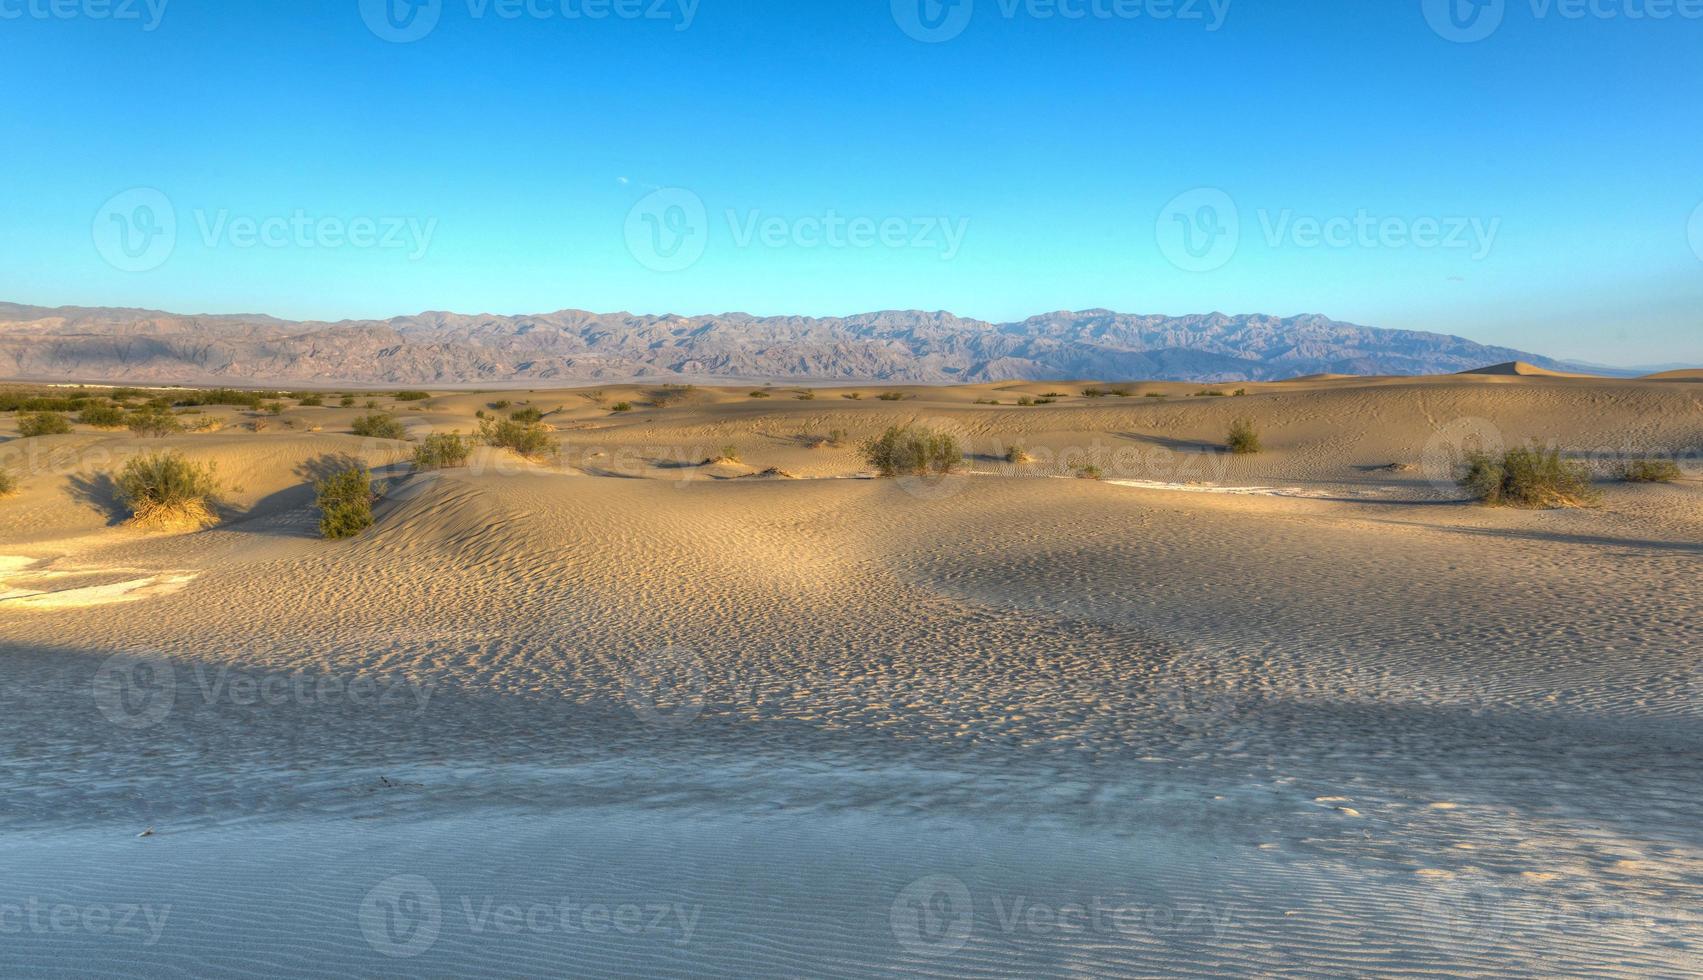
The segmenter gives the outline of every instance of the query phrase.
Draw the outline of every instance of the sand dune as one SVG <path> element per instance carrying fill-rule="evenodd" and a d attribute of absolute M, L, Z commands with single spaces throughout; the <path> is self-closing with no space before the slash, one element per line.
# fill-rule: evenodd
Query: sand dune
<path fill-rule="evenodd" d="M 173 909 L 153 944 L 85 934 L 31 935 L 0 949 L 6 974 L 53 975 L 95 961 L 115 972 L 344 972 L 376 974 L 1163 976 L 1680 976 L 1698 970 L 1703 843 L 1695 817 L 1703 595 L 1703 401 L 1685 384 L 1579 378 L 1454 376 L 1211 386 L 1142 383 L 1092 398 L 1085 382 L 926 388 L 747 388 L 453 393 L 395 407 L 412 432 L 469 430 L 499 397 L 540 409 L 563 443 L 546 464 L 484 449 L 464 468 L 413 474 L 406 443 L 349 436 L 356 409 L 290 408 L 274 428 L 147 440 L 214 463 L 230 485 L 214 530 L 153 536 L 125 527 L 101 478 L 138 440 L 87 431 L 0 444 L 22 492 L 1 502 L 0 648 L 5 659 L 6 903 L 146 903 Z M 1620 455 L 1662 453 L 1682 459 L 1688 477 L 1668 486 L 1608 484 L 1597 510 L 1529 512 L 1463 505 L 1448 476 L 1468 448 L 1555 441 L 1605 473 Z M 865 480 L 857 439 L 906 421 L 955 430 L 969 449 L 969 472 L 941 480 Z M 385 484 L 375 528 L 347 543 L 317 539 L 310 481 L 343 459 L 365 461 Z M 641 929 L 496 931 L 482 906 L 544 907 L 559 926 L 563 899 L 640 909 Z M 1253 418 L 1268 451 L 1238 458 L 1217 451 L 1232 418 Z M 703 465 L 731 444 L 740 462 Z M 1014 441 L 1035 459 L 1004 463 Z M 798 479 L 745 479 L 775 467 Z"/>

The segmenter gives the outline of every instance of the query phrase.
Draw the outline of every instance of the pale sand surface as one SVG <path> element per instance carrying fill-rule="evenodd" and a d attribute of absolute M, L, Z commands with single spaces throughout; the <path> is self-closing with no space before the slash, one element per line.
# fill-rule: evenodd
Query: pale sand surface
<path fill-rule="evenodd" d="M 413 431 L 466 429 L 489 400 L 532 400 L 565 440 L 560 463 L 541 467 L 486 450 L 471 468 L 409 476 L 406 445 L 348 436 L 355 409 L 293 408 L 264 432 L 224 431 L 149 441 L 216 462 L 231 491 L 221 527 L 192 535 L 146 535 L 120 526 L 102 477 L 138 440 L 90 430 L 0 445 L 23 490 L 0 504 L 1 927 L 0 975 L 280 975 L 1687 976 L 1703 971 L 1703 836 L 1697 795 L 1702 752 L 1703 395 L 1693 384 L 1507 376 L 1214 385 L 1134 384 L 1129 398 L 1085 399 L 1067 382 L 946 389 L 772 389 L 694 390 L 666 407 L 608 412 L 653 390 L 445 395 L 398 412 Z M 1688 478 L 1665 487 L 1610 484 L 1598 510 L 1527 512 L 1464 506 L 1436 466 L 1482 439 L 1551 441 L 1582 454 L 1681 454 Z M 969 444 L 973 474 L 938 482 L 862 480 L 852 441 L 910 419 L 955 428 Z M 352 543 L 318 541 L 309 481 L 338 456 L 363 457 L 391 484 L 374 530 Z M 557 908 L 563 900 L 697 912 L 696 926 L 563 931 L 558 909 L 508 932 L 477 916 L 483 905 Z M 34 905 L 170 907 L 159 934 L 28 926 Z M 1243 458 L 1212 453 L 1233 416 L 1257 421 L 1268 451 Z M 996 458 L 1014 440 L 1038 458 L 1014 468 Z M 1105 482 L 1063 478 L 1084 462 L 1104 468 Z M 1010 405 L 1052 390 L 1071 394 L 1050 407 Z M 847 446 L 809 448 L 832 429 L 848 430 Z M 731 443 L 743 462 L 701 467 Z M 742 479 L 773 466 L 801 479 Z M 1113 908 L 1087 926 L 1072 908 Z M 653 707 L 652 680 L 677 684 Z"/>

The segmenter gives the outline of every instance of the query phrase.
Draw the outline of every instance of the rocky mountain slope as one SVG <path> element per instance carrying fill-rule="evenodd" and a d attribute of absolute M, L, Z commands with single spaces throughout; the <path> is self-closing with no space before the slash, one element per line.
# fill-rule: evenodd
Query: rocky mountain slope
<path fill-rule="evenodd" d="M 1571 366 L 1534 354 L 1435 333 L 1369 328 L 1310 314 L 1284 318 L 1260 315 L 1142 316 L 1099 310 L 1049 313 L 1013 323 L 990 323 L 941 312 L 893 311 L 839 318 L 598 314 L 574 310 L 527 316 L 468 315 L 432 312 L 383 320 L 299 323 L 262 315 L 182 315 L 139 309 L 22 306 L 0 302 L 0 377 L 35 380 L 120 381 L 134 383 L 348 383 L 398 385 L 604 382 L 634 379 L 868 380 L 923 383 L 1065 378 L 1226 381 L 1278 379 L 1309 374 L 1435 374 L 1516 360 L 1559 371 Z"/>

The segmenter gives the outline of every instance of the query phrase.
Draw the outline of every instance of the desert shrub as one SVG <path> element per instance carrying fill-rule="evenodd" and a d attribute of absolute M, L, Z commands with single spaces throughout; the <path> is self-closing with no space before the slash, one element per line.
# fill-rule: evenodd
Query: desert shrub
<path fill-rule="evenodd" d="M 740 461 L 740 454 L 736 445 L 728 444 L 721 447 L 718 451 L 718 455 L 714 458 L 713 462 L 723 462 L 736 463 Z"/>
<path fill-rule="evenodd" d="M 310 394 L 299 398 L 299 405 L 305 407 L 318 407 L 324 405 L 324 399 L 323 395 L 317 394 Z"/>
<path fill-rule="evenodd" d="M 805 390 L 800 393 L 796 396 L 796 400 L 813 400 L 817 397 L 813 391 Z"/>
<path fill-rule="evenodd" d="M 1133 393 L 1128 388 L 1117 388 L 1109 390 L 1109 394 L 1119 398 L 1126 398 L 1131 397 Z"/>
<path fill-rule="evenodd" d="M 982 405 L 998 405 L 1001 403 L 996 399 L 976 399 L 973 404 Z"/>
<path fill-rule="evenodd" d="M 384 412 L 375 412 L 356 418 L 350 426 L 354 435 L 365 437 L 398 440 L 406 440 L 406 434 L 402 425 L 392 414 Z"/>
<path fill-rule="evenodd" d="M 320 531 L 326 539 L 341 539 L 355 536 L 373 524 L 371 478 L 369 471 L 362 467 L 357 466 L 331 474 L 316 485 L 316 503 L 321 512 Z"/>
<path fill-rule="evenodd" d="M 1232 421 L 1226 440 L 1226 445 L 1230 452 L 1237 454 L 1252 454 L 1260 452 L 1262 447 L 1258 433 L 1251 420 L 1243 418 L 1239 418 Z"/>
<path fill-rule="evenodd" d="M 20 437 L 31 437 L 69 433 L 71 430 L 70 424 L 63 414 L 50 411 L 39 411 L 20 416 L 18 424 Z"/>
<path fill-rule="evenodd" d="M 848 393 L 843 393 L 841 397 L 851 400 L 860 400 L 862 396 L 861 393 L 855 392 Z"/>
<path fill-rule="evenodd" d="M 904 395 L 899 392 L 885 392 L 878 396 L 879 400 L 888 401 L 898 401 L 903 399 Z"/>
<path fill-rule="evenodd" d="M 17 488 L 17 479 L 10 471 L 0 466 L 0 497 L 6 497 L 16 492 Z"/>
<path fill-rule="evenodd" d="M 0 412 L 67 412 L 79 410 L 82 406 L 81 401 L 75 398 L 59 396 L 39 396 L 13 392 L 0 394 Z"/>
<path fill-rule="evenodd" d="M 346 408 L 351 407 L 355 404 L 355 398 L 350 395 L 345 395 L 340 397 L 339 401 L 339 405 Z"/>
<path fill-rule="evenodd" d="M 1021 444 L 1014 444 L 1007 447 L 1004 458 L 1007 463 L 1018 464 L 1028 462 L 1033 458 Z"/>
<path fill-rule="evenodd" d="M 125 417 L 124 424 L 131 432 L 140 437 L 162 437 L 182 430 L 182 423 L 171 413 L 150 408 L 134 411 Z"/>
<path fill-rule="evenodd" d="M 1029 407 L 1035 405 L 1035 399 L 1029 396 L 1022 396 L 1017 399 L 1016 405 L 1023 407 Z"/>
<path fill-rule="evenodd" d="M 1090 387 L 1081 392 L 1082 395 L 1089 398 L 1097 398 L 1104 397 L 1110 393 L 1103 389 L 1096 387 Z"/>
<path fill-rule="evenodd" d="M 405 402 L 422 401 L 431 397 L 429 392 L 413 390 L 406 390 L 393 393 L 392 397 L 396 400 Z"/>
<path fill-rule="evenodd" d="M 1077 467 L 1076 474 L 1077 478 L 1091 480 L 1099 480 L 1103 478 L 1103 471 L 1097 466 L 1090 464 Z"/>
<path fill-rule="evenodd" d="M 1054 391 L 1043 393 L 1042 397 L 1052 399 L 1066 397 L 1065 393 Z"/>
<path fill-rule="evenodd" d="M 694 386 L 688 385 L 670 384 L 649 393 L 651 406 L 663 408 L 684 399 L 695 392 Z"/>
<path fill-rule="evenodd" d="M 1055 403 L 1056 399 L 1055 397 L 1046 396 L 1035 400 L 1034 404 L 1038 406 L 1050 405 Z"/>
<path fill-rule="evenodd" d="M 1242 397 L 1246 396 L 1247 392 L 1245 388 L 1238 388 L 1232 393 L 1234 397 Z"/>
<path fill-rule="evenodd" d="M 173 402 L 160 397 L 149 401 L 166 402 L 158 407 L 183 406 L 227 406 L 244 407 L 252 409 L 260 407 L 263 400 L 280 398 L 280 393 L 273 391 L 243 391 L 227 388 L 218 388 L 179 394 Z"/>
<path fill-rule="evenodd" d="M 512 402 L 506 398 L 488 403 L 487 407 L 494 411 L 508 411 L 512 406 Z"/>
<path fill-rule="evenodd" d="M 533 406 L 510 413 L 510 418 L 514 421 L 526 423 L 539 422 L 543 416 L 542 412 Z"/>
<path fill-rule="evenodd" d="M 759 390 L 754 390 L 749 393 L 749 397 L 759 399 L 771 398 L 770 392 Z"/>
<path fill-rule="evenodd" d="M 143 527 L 166 528 L 203 527 L 216 522 L 211 506 L 219 489 L 213 465 L 191 463 L 180 452 L 144 453 L 127 461 L 115 481 L 123 501 L 133 514 L 132 523 Z"/>
<path fill-rule="evenodd" d="M 463 466 L 471 453 L 472 442 L 458 433 L 435 433 L 428 435 L 414 451 L 413 463 L 417 470 L 430 470 Z"/>
<path fill-rule="evenodd" d="M 920 427 L 908 426 L 892 426 L 880 436 L 866 442 L 861 448 L 865 462 L 885 476 L 935 474 L 948 474 L 963 463 L 962 451 L 954 436 Z"/>
<path fill-rule="evenodd" d="M 1665 483 L 1672 482 L 1682 477 L 1681 469 L 1674 460 L 1662 458 L 1643 458 L 1623 461 L 1614 471 L 1618 478 L 1626 482 L 1642 482 Z"/>
<path fill-rule="evenodd" d="M 1217 390 L 1203 390 L 1196 393 L 1196 397 L 1222 397 L 1227 396 L 1225 392 Z"/>
<path fill-rule="evenodd" d="M 555 441 L 548 428 L 540 422 L 523 422 L 510 419 L 505 420 L 487 419 L 481 422 L 479 432 L 480 439 L 490 445 L 508 449 L 522 456 L 533 457 L 547 455 L 556 448 Z"/>
<path fill-rule="evenodd" d="M 1163 398 L 1167 396 L 1163 393 L 1155 392 L 1145 393 L 1144 397 L 1151 398 Z"/>
<path fill-rule="evenodd" d="M 378 408 L 377 400 L 369 399 L 364 402 L 364 408 L 371 410 Z"/>
<path fill-rule="evenodd" d="M 625 413 L 631 411 L 633 406 L 628 401 L 617 402 L 611 407 L 611 411 L 615 413 Z"/>
<path fill-rule="evenodd" d="M 82 424 L 104 429 L 114 429 L 123 427 L 125 423 L 124 411 L 116 405 L 95 404 L 85 407 L 79 415 L 77 421 Z"/>
<path fill-rule="evenodd" d="M 280 415 L 284 410 L 284 405 L 280 402 L 275 401 L 265 403 L 262 407 L 265 411 L 272 415 Z"/>
<path fill-rule="evenodd" d="M 836 447 L 843 445 L 848 437 L 847 430 L 837 428 L 830 430 L 827 439 L 828 445 Z"/>
<path fill-rule="evenodd" d="M 1558 450 L 1526 447 L 1507 450 L 1500 458 L 1481 453 L 1469 457 L 1466 469 L 1458 484 L 1474 498 L 1488 505 L 1501 505 L 1532 509 L 1587 506 L 1595 501 L 1598 495 L 1590 483 L 1588 470 L 1584 466 L 1564 460 Z"/>

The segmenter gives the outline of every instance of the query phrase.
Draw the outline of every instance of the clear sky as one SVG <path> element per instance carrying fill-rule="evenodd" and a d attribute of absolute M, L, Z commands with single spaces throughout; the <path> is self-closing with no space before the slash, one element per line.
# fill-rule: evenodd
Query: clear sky
<path fill-rule="evenodd" d="M 736 0 L 228 0 L 0 0 L 0 300 L 321 318 L 376 317 L 431 309 L 522 314 L 572 307 L 606 311 L 823 315 L 912 307 L 1005 321 L 1049 310 L 1106 307 L 1128 312 L 1318 313 L 1370 325 L 1443 331 L 1563 357 L 1623 365 L 1703 361 L 1703 0 L 1451 0 L 1215 0 Z"/>

